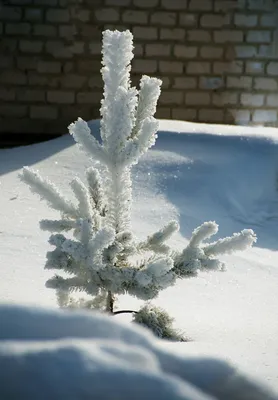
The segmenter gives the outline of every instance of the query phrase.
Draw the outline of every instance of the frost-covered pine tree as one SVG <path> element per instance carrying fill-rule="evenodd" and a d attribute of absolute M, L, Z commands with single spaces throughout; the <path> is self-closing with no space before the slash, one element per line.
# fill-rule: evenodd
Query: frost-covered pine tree
<path fill-rule="evenodd" d="M 247 249 L 257 238 L 252 230 L 245 230 L 232 236 L 208 244 L 204 242 L 217 232 L 218 228 L 215 222 L 206 222 L 193 231 L 189 244 L 180 252 L 174 251 L 165 243 L 179 227 L 177 222 L 171 221 L 159 231 L 152 234 L 144 241 L 138 242 L 133 234 L 130 221 L 132 200 L 131 168 L 155 143 L 159 123 L 154 117 L 160 92 L 161 80 L 146 76 L 142 77 L 139 91 L 130 85 L 130 63 L 133 57 L 133 37 L 129 31 L 122 32 L 106 30 L 103 34 L 103 63 L 102 73 L 104 84 L 104 95 L 101 105 L 101 122 L 100 127 L 101 143 L 96 140 L 86 122 L 80 118 L 69 126 L 69 132 L 80 147 L 87 155 L 101 166 L 101 171 L 91 166 L 86 172 L 86 182 L 82 182 L 79 178 L 72 179 L 71 186 L 76 201 L 72 202 L 61 193 L 55 185 L 28 167 L 24 168 L 21 177 L 30 187 L 32 191 L 48 202 L 49 206 L 61 213 L 61 220 L 44 220 L 40 222 L 41 229 L 51 232 L 49 242 L 55 249 L 47 253 L 46 269 L 54 269 L 66 273 L 66 276 L 56 275 L 47 281 L 47 287 L 56 289 L 59 306 L 95 308 L 114 314 L 121 312 L 133 312 L 128 310 L 115 311 L 115 296 L 127 293 L 142 300 L 148 301 L 155 298 L 160 291 L 174 284 L 177 279 L 195 276 L 201 271 L 222 270 L 224 265 L 217 257 L 221 254 Z M 171 320 L 163 311 L 147 303 L 135 316 L 135 320 L 148 326 L 160 336 L 178 338 L 170 328 Z M 73 292 L 86 292 L 87 298 L 75 299 Z"/>

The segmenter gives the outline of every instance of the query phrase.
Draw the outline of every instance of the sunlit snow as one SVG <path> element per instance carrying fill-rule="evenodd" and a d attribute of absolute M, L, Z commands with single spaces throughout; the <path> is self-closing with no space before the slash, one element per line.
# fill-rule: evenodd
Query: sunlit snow
<path fill-rule="evenodd" d="M 133 220 L 134 231 L 139 238 L 145 236 L 173 218 L 178 218 L 182 229 L 170 242 L 179 249 L 189 237 L 193 229 L 206 220 L 215 220 L 219 225 L 219 237 L 228 236 L 245 228 L 252 228 L 258 236 L 258 241 L 253 249 L 231 256 L 224 256 L 228 271 L 221 273 L 202 274 L 197 278 L 182 281 L 172 288 L 162 293 L 156 302 L 176 318 L 176 324 L 192 341 L 188 343 L 166 345 L 176 351 L 191 355 L 215 355 L 233 362 L 278 390 L 278 171 L 278 129 L 204 125 L 175 121 L 160 121 L 160 130 L 157 143 L 133 170 L 134 185 Z M 68 135 L 58 139 L 36 145 L 0 151 L 0 262 L 1 268 L 0 301 L 56 306 L 54 292 L 45 288 L 44 283 L 51 274 L 43 269 L 46 251 L 50 248 L 47 242 L 48 234 L 40 231 L 38 223 L 41 218 L 49 218 L 57 215 L 44 203 L 39 201 L 19 179 L 18 174 L 23 165 L 29 165 L 38 170 L 70 194 L 67 184 L 76 174 L 81 177 L 89 163 Z M 140 304 L 137 300 L 124 296 L 119 303 L 135 308 Z M 91 124 L 97 136 L 98 121 Z"/>

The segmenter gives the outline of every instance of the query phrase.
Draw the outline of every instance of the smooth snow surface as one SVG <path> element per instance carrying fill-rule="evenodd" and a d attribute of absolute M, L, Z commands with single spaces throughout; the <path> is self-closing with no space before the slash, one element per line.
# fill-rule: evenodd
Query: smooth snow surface
<path fill-rule="evenodd" d="M 160 121 L 160 132 L 156 145 L 133 170 L 134 185 L 133 222 L 134 230 L 139 238 L 144 237 L 174 218 L 179 219 L 181 230 L 172 241 L 173 246 L 182 247 L 195 227 L 206 220 L 215 220 L 219 225 L 219 238 L 250 227 L 257 233 L 258 239 L 255 248 L 233 256 L 223 256 L 227 266 L 227 273 L 202 274 L 199 278 L 181 281 L 178 285 L 162 293 L 155 303 L 163 307 L 176 318 L 176 323 L 193 342 L 182 344 L 167 344 L 167 348 L 187 354 L 201 355 L 212 354 L 229 360 L 278 390 L 278 157 L 278 129 L 215 126 L 187 123 L 179 121 Z M 46 251 L 50 248 L 47 242 L 48 234 L 39 230 L 38 222 L 42 218 L 50 218 L 58 215 L 37 199 L 17 177 L 23 164 L 34 167 L 70 194 L 66 184 L 77 174 L 81 178 L 90 162 L 76 147 L 71 137 L 67 136 L 52 141 L 31 146 L 0 151 L 0 211 L 0 264 L 1 272 L 0 301 L 56 306 L 55 294 L 44 286 L 44 282 L 51 274 L 43 269 Z M 139 302 L 124 296 L 119 307 L 139 307 Z M 93 122 L 92 127 L 97 131 L 98 122 Z"/>

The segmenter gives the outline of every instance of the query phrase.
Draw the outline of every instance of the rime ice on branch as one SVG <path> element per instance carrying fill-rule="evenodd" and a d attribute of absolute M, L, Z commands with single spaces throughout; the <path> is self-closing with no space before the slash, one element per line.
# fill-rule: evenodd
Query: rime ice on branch
<path fill-rule="evenodd" d="M 220 254 L 244 249 L 252 245 L 256 238 L 252 230 L 245 230 L 229 238 L 222 239 L 210 244 L 202 243 L 217 232 L 218 226 L 213 222 L 206 222 L 194 231 L 188 245 L 179 253 L 172 251 L 165 242 L 179 229 L 177 222 L 172 221 L 159 231 L 152 234 L 144 242 L 136 242 L 132 234 L 130 221 L 132 198 L 131 168 L 149 148 L 155 144 L 158 122 L 154 117 L 162 83 L 159 79 L 142 76 L 139 91 L 130 85 L 130 63 L 133 57 L 133 49 L 132 34 L 128 31 L 122 32 L 106 30 L 103 34 L 103 63 L 102 73 L 104 84 L 104 95 L 101 104 L 101 118 L 100 131 L 102 142 L 98 142 L 92 134 L 87 123 L 80 118 L 69 126 L 69 131 L 79 146 L 87 155 L 102 166 L 102 175 L 93 166 L 87 170 L 85 183 L 76 177 L 70 184 L 76 200 L 74 204 L 57 189 L 55 185 L 42 177 L 36 172 L 27 167 L 23 168 L 22 179 L 54 209 L 61 213 L 61 220 L 41 220 L 41 229 L 51 232 L 49 243 L 56 248 L 47 253 L 46 268 L 66 272 L 68 277 L 57 275 L 47 281 L 47 286 L 56 289 L 60 305 L 95 307 L 112 312 L 115 299 L 114 295 L 128 293 L 140 299 L 147 300 L 155 298 L 160 291 L 175 283 L 176 278 L 195 276 L 199 270 L 214 270 L 223 268 L 223 264 L 215 257 Z M 75 291 L 83 292 L 92 297 L 88 300 L 79 300 L 76 304 L 70 294 Z M 73 234 L 65 236 L 67 232 Z"/>

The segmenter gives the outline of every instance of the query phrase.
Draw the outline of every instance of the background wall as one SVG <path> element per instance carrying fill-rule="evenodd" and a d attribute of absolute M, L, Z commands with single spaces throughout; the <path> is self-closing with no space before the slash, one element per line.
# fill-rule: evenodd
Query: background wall
<path fill-rule="evenodd" d="M 23 139 L 30 136 L 64 133 L 68 124 L 78 116 L 88 119 L 99 117 L 99 104 L 102 94 L 102 83 L 100 75 L 101 31 L 107 28 L 123 30 L 130 29 L 135 37 L 135 58 L 133 62 L 133 81 L 137 84 L 142 74 L 161 77 L 163 81 L 163 91 L 159 104 L 157 117 L 216 123 L 263 124 L 273 126 L 278 126 L 278 69 L 277 0 L 7 0 L 1 2 L 0 13 L 0 137 Z"/>

